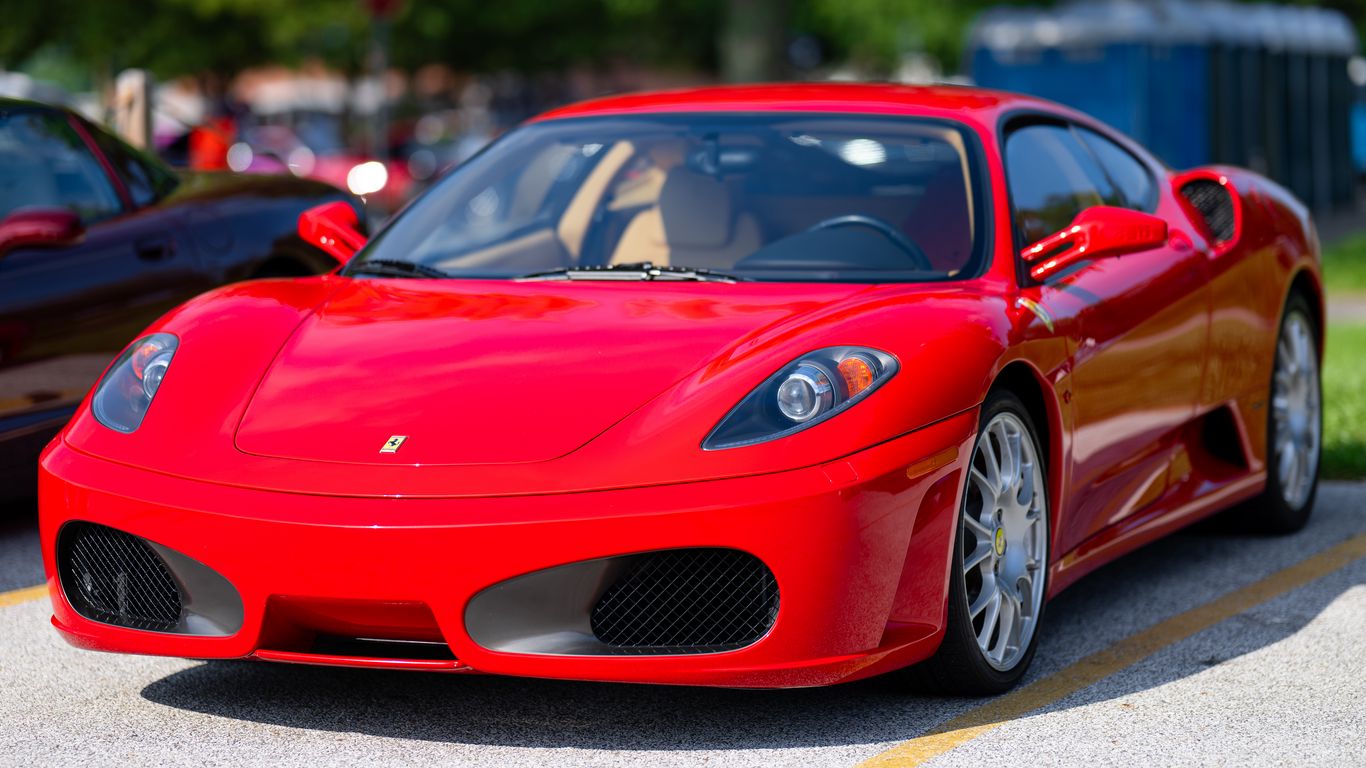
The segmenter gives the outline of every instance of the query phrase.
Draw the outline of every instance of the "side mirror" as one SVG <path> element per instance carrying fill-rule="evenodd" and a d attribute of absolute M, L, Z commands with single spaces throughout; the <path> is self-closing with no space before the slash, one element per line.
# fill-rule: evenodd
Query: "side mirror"
<path fill-rule="evenodd" d="M 367 237 L 361 230 L 357 214 L 350 204 L 342 200 L 309 208 L 299 215 L 297 228 L 298 234 L 304 241 L 322 250 L 340 263 L 345 263 L 366 243 Z"/>
<path fill-rule="evenodd" d="M 78 243 L 84 233 L 84 228 L 78 215 L 68 209 L 52 208 L 29 208 L 14 211 L 0 221 L 0 255 L 20 247 L 59 247 Z"/>
<path fill-rule="evenodd" d="M 1030 270 L 1030 275 L 1034 280 L 1041 281 L 1082 260 L 1121 255 L 1147 250 L 1162 245 L 1168 239 L 1168 225 L 1164 219 L 1142 212 L 1115 207 L 1097 206 L 1082 211 L 1068 227 L 1041 240 L 1023 250 L 1020 255 Z"/>

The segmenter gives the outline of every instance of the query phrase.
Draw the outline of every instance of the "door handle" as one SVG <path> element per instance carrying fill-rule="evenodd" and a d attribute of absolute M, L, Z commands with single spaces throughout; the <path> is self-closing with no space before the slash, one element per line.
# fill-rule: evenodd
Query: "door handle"
<path fill-rule="evenodd" d="M 138 258 L 147 261 L 159 261 L 172 257 L 175 251 L 174 240 L 169 237 L 158 236 L 142 238 L 134 242 L 134 248 Z"/>

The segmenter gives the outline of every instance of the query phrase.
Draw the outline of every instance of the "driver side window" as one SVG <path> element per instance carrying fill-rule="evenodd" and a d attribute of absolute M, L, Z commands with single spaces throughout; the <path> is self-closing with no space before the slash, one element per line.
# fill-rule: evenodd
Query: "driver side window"
<path fill-rule="evenodd" d="M 140 208 L 151 204 L 170 192 L 178 184 L 175 176 L 159 165 L 157 161 L 149 157 L 97 126 L 86 124 L 97 145 L 125 182 L 135 207 Z"/>
<path fill-rule="evenodd" d="M 1014 213 L 1014 224 L 1020 247 L 1026 247 L 1068 226 L 1081 211 L 1093 206 L 1122 204 L 1120 198 L 1094 159 L 1068 127 L 1054 124 L 1033 124 L 1015 130 L 1008 136 L 1005 149 L 1006 169 Z"/>
<path fill-rule="evenodd" d="M 116 215 L 121 209 L 121 203 L 102 166 L 62 114 L 36 110 L 25 110 L 0 115 L 0 218 L 21 207 L 65 208 L 75 212 L 87 224 Z"/>

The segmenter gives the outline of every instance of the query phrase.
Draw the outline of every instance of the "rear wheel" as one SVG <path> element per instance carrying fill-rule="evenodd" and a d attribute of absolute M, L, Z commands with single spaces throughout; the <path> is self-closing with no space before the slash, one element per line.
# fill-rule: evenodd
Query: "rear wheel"
<path fill-rule="evenodd" d="M 1308 520 L 1317 492 L 1322 442 L 1322 398 L 1317 327 L 1308 303 L 1303 296 L 1296 294 L 1287 302 L 1278 337 L 1270 389 L 1267 437 L 1267 482 L 1264 494 L 1247 505 L 1239 518 L 1248 528 L 1265 533 L 1288 533 L 1302 528 Z"/>
<path fill-rule="evenodd" d="M 948 624 L 942 644 L 934 657 L 907 672 L 919 686 L 942 692 L 967 695 L 993 695 L 1010 689 L 1023 675 L 1034 655 L 1038 628 L 1043 615 L 1047 570 L 1049 518 L 1045 467 L 1035 428 L 1021 400 L 1010 392 L 994 392 L 984 404 L 979 431 L 960 512 L 950 577 Z"/>

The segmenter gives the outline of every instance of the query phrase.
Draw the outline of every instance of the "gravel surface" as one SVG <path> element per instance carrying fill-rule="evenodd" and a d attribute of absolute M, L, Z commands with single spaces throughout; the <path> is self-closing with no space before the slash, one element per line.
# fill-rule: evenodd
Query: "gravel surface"
<path fill-rule="evenodd" d="M 761 692 L 611 685 L 116 656 L 73 650 L 51 630 L 44 600 L 0 608 L 0 766 L 135 764 L 317 766 L 346 764 L 461 765 L 853 765 L 976 706 L 981 702 L 915 696 L 877 680 L 825 689 Z M 985 734 L 934 760 L 934 765 L 1360 765 L 1366 708 L 1366 559 L 1180 642 L 1089 688 Z M 1330 484 L 1323 487 L 1314 519 L 1305 531 L 1287 538 L 1240 537 L 1202 528 L 1156 544 L 1092 575 L 1050 604 L 1040 650 L 1029 679 L 1038 679 L 1145 627 L 1258 580 L 1366 530 L 1366 485 Z M 42 580 L 31 509 L 15 507 L 0 528 L 0 592 Z"/>

